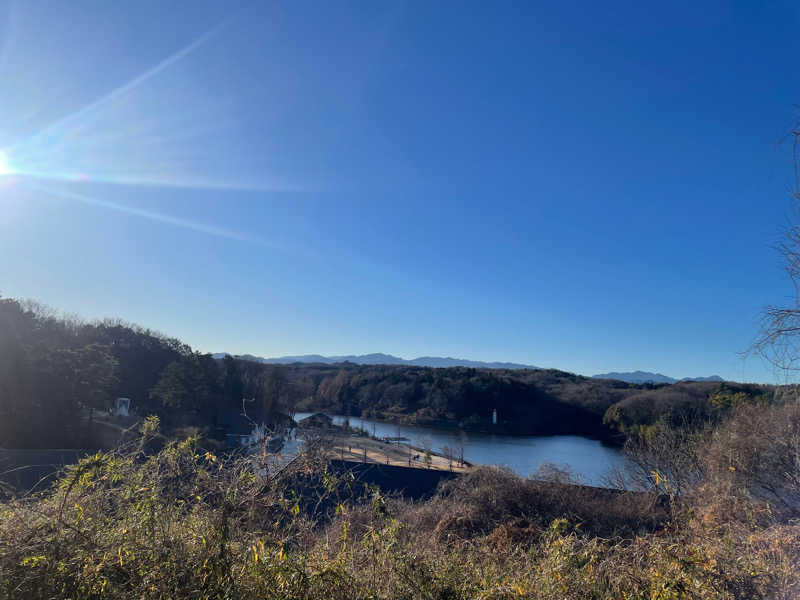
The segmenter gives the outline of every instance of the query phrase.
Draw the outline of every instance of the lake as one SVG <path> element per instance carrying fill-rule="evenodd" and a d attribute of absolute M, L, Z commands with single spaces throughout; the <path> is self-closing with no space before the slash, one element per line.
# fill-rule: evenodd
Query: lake
<path fill-rule="evenodd" d="M 560 467 L 568 466 L 572 472 L 588 485 L 604 485 L 604 477 L 610 469 L 623 467 L 625 460 L 621 451 L 617 448 L 589 438 L 570 435 L 548 436 L 516 436 L 479 433 L 466 433 L 466 442 L 464 452 L 465 459 L 473 463 L 508 467 L 519 475 L 526 476 L 533 474 L 543 463 L 552 463 Z M 425 440 L 433 451 L 438 452 L 444 446 L 459 447 L 459 432 L 455 431 L 408 425 L 398 425 L 354 417 L 350 417 L 350 425 L 355 428 L 362 428 L 379 437 L 405 437 L 415 446 L 425 446 Z M 332 417 L 335 424 L 341 425 L 345 421 L 345 416 L 337 415 Z M 297 413 L 294 419 L 299 420 L 313 413 Z"/>

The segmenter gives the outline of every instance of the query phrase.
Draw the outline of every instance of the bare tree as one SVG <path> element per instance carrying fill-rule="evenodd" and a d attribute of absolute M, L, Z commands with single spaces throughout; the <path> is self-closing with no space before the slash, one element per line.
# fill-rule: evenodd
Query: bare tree
<path fill-rule="evenodd" d="M 463 429 L 459 433 L 459 447 L 458 445 L 459 455 L 458 455 L 460 466 L 464 467 L 464 458 L 465 448 L 467 444 L 468 440 L 467 433 Z"/>
<path fill-rule="evenodd" d="M 794 296 L 789 306 L 767 306 L 763 314 L 760 332 L 749 351 L 762 356 L 776 368 L 788 375 L 800 369 L 800 220 L 795 219 L 795 224 L 791 225 L 778 249 L 784 260 L 784 267 L 794 287 Z M 798 120 L 787 137 L 792 140 L 793 173 L 794 177 L 792 195 L 795 200 L 795 210 L 800 212 L 800 120 Z"/>
<path fill-rule="evenodd" d="M 628 468 L 625 474 L 628 482 L 636 490 L 656 490 L 673 498 L 681 496 L 702 480 L 704 473 L 703 465 L 698 451 L 704 440 L 709 438 L 711 434 L 708 429 L 697 429 L 686 423 L 676 426 L 669 426 L 659 421 L 645 436 L 630 436 L 625 445 L 625 453 L 628 459 Z"/>
<path fill-rule="evenodd" d="M 457 459 L 458 455 L 457 449 L 450 446 L 443 446 L 440 451 L 445 458 L 448 459 L 449 467 L 452 471 L 453 463 Z"/>
<path fill-rule="evenodd" d="M 800 514 L 800 403 L 766 407 L 750 405 L 744 405 L 735 410 L 732 418 L 717 429 L 713 437 L 703 450 L 703 459 L 711 485 L 707 486 L 707 491 L 714 487 L 725 497 L 735 494 L 743 494 L 752 499 L 767 501 L 774 512 L 771 516 L 797 519 Z"/>
<path fill-rule="evenodd" d="M 419 441 L 422 447 L 423 451 L 423 457 L 424 462 L 429 469 L 432 463 L 431 440 L 428 436 L 422 436 Z"/>

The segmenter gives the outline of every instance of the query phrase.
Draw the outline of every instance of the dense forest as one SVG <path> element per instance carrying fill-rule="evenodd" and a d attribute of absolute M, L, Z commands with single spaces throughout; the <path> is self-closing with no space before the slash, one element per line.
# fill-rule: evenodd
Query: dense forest
<path fill-rule="evenodd" d="M 184 426 L 201 427 L 213 434 L 222 414 L 243 412 L 243 398 L 249 399 L 245 410 L 254 419 L 262 419 L 276 411 L 272 401 L 281 397 L 283 386 L 280 372 L 271 369 L 250 367 L 232 359 L 216 360 L 209 355 L 195 352 L 186 344 L 147 329 L 115 320 L 88 323 L 74 317 L 64 317 L 39 304 L 0 298 L 0 447 L 72 447 L 89 448 L 102 446 L 94 418 L 100 411 L 108 411 L 117 397 L 129 397 L 138 416 L 157 414 L 168 431 Z"/>
<path fill-rule="evenodd" d="M 736 404 L 772 402 L 777 394 L 787 393 L 788 389 L 752 384 L 705 382 L 681 382 L 674 384 L 640 385 L 614 380 L 596 379 L 556 370 L 495 370 L 458 367 L 437 369 L 424 367 L 340 365 L 296 365 L 285 366 L 288 380 L 305 392 L 295 405 L 304 410 L 322 410 L 395 422 L 521 434 L 580 434 L 623 442 L 626 434 L 666 421 L 672 424 L 699 423 L 720 417 Z M 497 426 L 491 422 L 494 409 L 499 416 Z"/>
<path fill-rule="evenodd" d="M 136 415 L 158 415 L 166 432 L 190 425 L 215 435 L 226 415 L 246 413 L 250 419 L 263 420 L 298 410 L 320 410 L 397 422 L 521 434 L 582 434 L 622 443 L 628 434 L 665 422 L 674 425 L 718 419 L 733 407 L 745 403 L 767 403 L 788 392 L 786 388 L 748 384 L 705 382 L 683 382 L 670 385 L 637 385 L 619 381 L 588 378 L 556 370 L 504 370 L 394 366 L 365 366 L 348 363 L 333 365 L 268 365 L 226 357 L 220 360 L 194 351 L 182 341 L 118 320 L 85 322 L 75 317 L 66 317 L 36 303 L 0 298 L 0 447 L 101 447 L 95 415 L 112 407 L 115 397 L 130 397 Z M 496 408 L 499 422 L 493 426 L 492 413 Z"/>

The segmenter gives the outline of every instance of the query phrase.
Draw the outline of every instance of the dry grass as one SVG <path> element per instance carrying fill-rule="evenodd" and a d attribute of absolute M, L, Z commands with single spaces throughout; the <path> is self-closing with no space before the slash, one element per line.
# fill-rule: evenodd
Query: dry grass
<path fill-rule="evenodd" d="M 198 451 L 194 441 L 171 444 L 156 453 L 147 451 L 147 432 L 137 446 L 88 458 L 68 471 L 53 490 L 39 497 L 19 499 L 0 506 L 0 598 L 294 598 L 319 599 L 578 598 L 799 598 L 800 525 L 762 499 L 745 492 L 747 480 L 704 479 L 705 500 L 675 501 L 671 519 L 646 495 L 602 493 L 557 482 L 534 482 L 497 469 L 479 469 L 442 487 L 433 499 L 416 505 L 372 490 L 365 494 L 348 477 L 331 474 L 313 449 L 283 473 L 256 478 L 252 464 L 240 459 L 225 459 Z M 737 428 L 720 429 L 708 449 L 707 463 L 713 466 L 714 444 L 723 444 Z M 725 502 L 737 507 L 724 518 Z"/>

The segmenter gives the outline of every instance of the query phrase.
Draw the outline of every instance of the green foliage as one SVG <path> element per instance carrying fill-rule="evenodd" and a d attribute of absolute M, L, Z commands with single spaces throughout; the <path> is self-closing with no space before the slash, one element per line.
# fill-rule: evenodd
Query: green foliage
<path fill-rule="evenodd" d="M 212 409 L 211 405 L 212 397 L 219 396 L 217 364 L 213 360 L 198 354 L 191 354 L 166 366 L 162 372 L 156 384 L 150 391 L 149 396 L 161 410 L 163 414 L 182 413 L 184 417 L 193 413 L 200 415 L 209 414 Z"/>
<path fill-rule="evenodd" d="M 22 447 L 33 446 L 43 439 L 55 447 L 80 446 L 84 441 L 86 431 L 83 425 L 86 415 L 95 409 L 104 409 L 110 406 L 112 394 L 119 382 L 116 371 L 118 363 L 107 340 L 87 338 L 81 335 L 72 322 L 36 313 L 13 300 L 0 300 L 0 446 Z"/>

